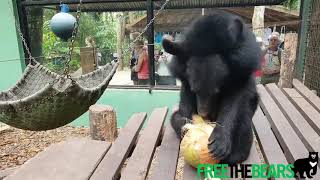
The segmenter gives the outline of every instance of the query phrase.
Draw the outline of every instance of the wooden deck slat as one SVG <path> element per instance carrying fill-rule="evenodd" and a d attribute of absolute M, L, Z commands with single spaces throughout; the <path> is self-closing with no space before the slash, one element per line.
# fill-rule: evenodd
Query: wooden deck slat
<path fill-rule="evenodd" d="M 150 117 L 147 125 L 143 133 L 139 139 L 135 149 L 126 166 L 121 174 L 121 180 L 138 180 L 145 179 L 149 169 L 157 143 L 159 139 L 168 110 L 167 108 L 156 108 L 152 113 Z"/>
<path fill-rule="evenodd" d="M 135 113 L 129 120 L 125 127 L 121 131 L 121 132 L 116 140 L 112 145 L 109 151 L 103 159 L 89 180 L 113 180 L 118 178 L 122 166 L 134 144 L 146 118 L 146 113 Z"/>
<path fill-rule="evenodd" d="M 0 180 L 2 180 L 7 176 L 11 174 L 20 167 L 12 167 L 14 168 L 9 168 L 4 170 L 0 170 Z"/>
<path fill-rule="evenodd" d="M 258 108 L 253 118 L 254 129 L 258 142 L 260 145 L 261 151 L 264 156 L 266 163 L 271 164 L 286 164 L 288 163 L 281 149 L 280 145 L 279 145 L 275 136 L 272 131 L 269 123 L 267 119 L 260 108 Z"/>
<path fill-rule="evenodd" d="M 262 111 L 259 106 L 253 118 L 254 129 L 258 143 L 265 160 L 267 164 L 288 164 L 288 162 L 286 159 L 284 154 L 281 149 L 280 145 L 279 145 L 275 136 L 273 133 L 269 123 L 267 119 L 264 115 Z M 286 180 L 283 178 L 276 178 L 279 180 Z"/>
<path fill-rule="evenodd" d="M 295 89 L 283 88 L 285 89 L 283 89 L 287 96 L 289 96 L 292 101 L 296 106 L 297 108 L 315 131 L 316 131 L 319 136 L 320 134 L 320 113 L 314 109 L 314 108 L 310 103 L 306 101 L 306 99 L 299 94 Z"/>
<path fill-rule="evenodd" d="M 285 116 L 283 114 L 277 105 L 273 100 L 266 90 L 262 85 L 258 85 L 258 91 L 260 95 L 260 100 L 261 106 L 264 110 L 274 132 L 281 144 L 286 155 L 290 162 L 294 162 L 295 159 L 300 158 L 304 158 L 308 152 L 306 148 L 304 146 L 302 142 L 294 131 L 291 127 Z"/>
<path fill-rule="evenodd" d="M 183 172 L 183 180 L 193 180 L 197 179 L 197 169 L 196 169 L 185 163 L 184 165 Z M 203 178 L 199 178 L 198 180 L 202 180 L 205 178 L 201 177 Z"/>
<path fill-rule="evenodd" d="M 309 151 L 313 151 L 320 152 L 320 137 L 299 112 L 285 95 L 275 84 L 268 84 L 266 87 L 269 91 L 271 95 L 278 105 L 279 105 L 289 121 L 289 122 L 306 147 L 307 147 Z"/>
<path fill-rule="evenodd" d="M 314 93 L 298 80 L 296 79 L 293 80 L 293 85 L 295 89 L 303 95 L 320 113 L 320 98 Z"/>
<path fill-rule="evenodd" d="M 176 171 L 179 154 L 180 145 L 180 141 L 170 123 L 169 122 L 166 126 L 163 139 L 161 144 L 157 158 L 157 161 L 151 176 L 148 180 L 163 180 L 163 177 L 166 177 L 166 180 L 174 180 L 176 175 Z"/>
<path fill-rule="evenodd" d="M 294 163 L 295 160 L 308 157 L 309 153 L 307 149 L 299 138 L 298 136 L 292 128 L 290 124 L 277 105 L 273 100 L 266 90 L 262 85 L 258 85 L 257 87 L 259 92 L 261 101 L 260 100 L 261 106 L 264 110 L 268 118 L 274 133 L 276 136 L 282 147 L 289 162 L 290 163 Z M 313 177 L 316 177 L 320 179 L 320 173 Z"/>
<path fill-rule="evenodd" d="M 259 154 L 256 147 L 255 139 L 254 138 L 253 144 L 252 144 L 249 156 L 246 161 L 245 161 L 241 164 L 261 164 L 263 163 L 260 158 L 259 155 Z M 257 180 L 264 180 L 261 178 L 254 178 Z M 244 178 L 244 179 L 248 179 L 247 178 Z M 250 179 L 252 178 L 248 178 L 249 179 Z"/>
<path fill-rule="evenodd" d="M 5 178 L 5 180 L 58 180 L 68 180 L 72 179 L 81 180 L 87 180 L 91 175 L 94 170 L 98 164 L 110 147 L 110 143 L 101 141 L 96 141 L 82 138 L 80 139 L 72 139 L 56 144 L 52 145 L 44 151 L 40 153 L 33 158 L 28 161 L 13 173 Z"/>
<path fill-rule="evenodd" d="M 255 138 L 251 147 L 249 157 L 248 156 L 247 160 L 244 161 L 243 164 L 261 164 L 262 162 L 259 156 L 259 154 L 256 148 L 256 143 L 254 142 L 255 140 Z"/>

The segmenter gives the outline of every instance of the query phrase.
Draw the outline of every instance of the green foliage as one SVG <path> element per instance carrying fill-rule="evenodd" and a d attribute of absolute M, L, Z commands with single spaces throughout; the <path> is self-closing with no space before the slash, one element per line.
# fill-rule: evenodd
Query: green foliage
<path fill-rule="evenodd" d="M 70 63 L 70 71 L 76 71 L 80 66 L 80 47 L 86 47 L 85 39 L 88 37 L 92 37 L 95 39 L 97 48 L 100 49 L 104 62 L 109 61 L 111 53 L 115 51 L 116 47 L 116 22 L 111 13 L 86 13 L 82 12 L 80 17 L 79 28 L 76 41 L 75 40 L 73 55 L 72 59 Z M 55 15 L 56 12 L 52 10 L 45 10 L 44 13 L 43 36 L 43 54 L 46 58 L 45 62 L 47 67 L 52 70 L 59 73 L 63 71 L 65 60 L 66 59 L 62 57 L 66 57 L 69 49 L 68 46 L 70 42 L 64 42 L 54 35 L 49 26 L 51 18 Z M 74 17 L 76 15 L 73 13 Z"/>
<path fill-rule="evenodd" d="M 96 40 L 97 47 L 101 49 L 102 56 L 107 58 L 106 61 L 111 60 L 109 59 L 112 54 L 112 53 L 116 51 L 117 36 L 116 29 L 116 20 L 111 16 L 107 16 L 105 13 L 102 18 L 103 19 L 99 21 L 96 26 L 97 31 L 95 36 Z"/>
<path fill-rule="evenodd" d="M 290 9 L 297 10 L 299 10 L 300 6 L 301 0 L 286 0 L 283 4 L 284 6 Z"/>

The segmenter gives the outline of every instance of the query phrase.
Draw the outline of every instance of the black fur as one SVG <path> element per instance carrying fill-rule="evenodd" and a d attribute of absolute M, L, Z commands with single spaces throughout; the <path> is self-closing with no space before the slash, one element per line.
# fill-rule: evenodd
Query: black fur
<path fill-rule="evenodd" d="M 316 175 L 317 171 L 318 163 L 319 155 L 318 157 L 318 152 L 310 152 L 309 155 L 309 157 L 304 159 L 298 159 L 294 162 L 294 166 L 293 170 L 295 174 L 295 177 L 299 177 L 297 176 L 297 172 L 298 174 L 299 172 L 300 178 L 306 178 L 304 175 L 305 172 L 308 178 L 313 178 L 312 176 Z M 312 174 L 311 172 L 312 169 Z"/>
<path fill-rule="evenodd" d="M 174 42 L 164 39 L 163 46 L 166 51 L 174 55 L 171 63 L 169 66 L 171 71 L 174 76 L 181 80 L 182 84 L 180 98 L 179 110 L 172 115 L 171 123 L 180 138 L 181 134 L 181 128 L 187 122 L 186 119 L 191 119 L 193 114 L 199 114 L 203 116 L 207 116 L 210 120 L 217 122 L 218 125 L 210 136 L 208 147 L 210 151 L 215 158 L 220 159 L 222 163 L 235 164 L 242 162 L 248 157 L 253 138 L 251 125 L 253 116 L 258 104 L 258 96 L 253 75 L 254 71 L 259 67 L 259 60 L 261 51 L 252 32 L 251 33 L 240 18 L 231 14 L 221 11 L 216 11 L 216 13 L 202 17 L 194 22 L 184 33 L 184 38 L 179 42 Z"/>

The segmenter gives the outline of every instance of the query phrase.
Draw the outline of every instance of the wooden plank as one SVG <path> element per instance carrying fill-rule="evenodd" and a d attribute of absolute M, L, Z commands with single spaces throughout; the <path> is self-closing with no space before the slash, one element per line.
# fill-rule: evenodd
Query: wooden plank
<path fill-rule="evenodd" d="M 2 180 L 7 176 L 11 174 L 20 167 L 12 167 L 14 168 L 9 168 L 4 170 L 0 170 L 0 180 Z"/>
<path fill-rule="evenodd" d="M 198 169 L 194 168 L 186 163 L 185 163 L 183 171 L 183 180 L 202 180 L 204 179 L 203 176 L 201 178 L 197 178 L 197 170 Z"/>
<path fill-rule="evenodd" d="M 64 142 L 52 145 L 44 151 L 40 153 L 33 158 L 29 160 L 13 173 L 5 178 L 5 180 L 58 180 L 68 180 L 72 179 L 81 180 L 87 180 L 93 172 L 98 164 L 110 147 L 110 143 L 103 141 L 97 141 L 84 138 L 77 139 L 71 139 Z"/>
<path fill-rule="evenodd" d="M 109 151 L 103 159 L 89 180 L 112 180 L 117 179 L 120 173 L 120 170 L 124 162 L 128 156 L 136 141 L 136 140 L 146 118 L 146 113 L 136 113 L 131 117 L 125 127 L 121 131 L 121 132 L 116 140 L 112 145 Z"/>
<path fill-rule="evenodd" d="M 286 164 L 288 163 L 275 136 L 272 131 L 269 123 L 267 119 L 260 108 L 258 108 L 253 118 L 254 129 L 258 143 L 259 143 L 261 150 L 262 153 L 267 164 Z"/>
<path fill-rule="evenodd" d="M 320 140 L 319 136 L 315 131 L 308 123 L 304 118 L 294 106 L 280 89 L 273 83 L 274 84 L 268 84 L 266 87 L 269 92 L 289 121 L 289 122 L 295 131 L 309 151 L 313 151 L 320 152 Z"/>
<path fill-rule="evenodd" d="M 285 88 L 283 89 L 286 94 L 294 104 L 307 121 L 311 126 L 317 133 L 319 136 L 320 134 L 320 113 L 314 109 L 314 107 L 294 89 L 291 89 Z"/>
<path fill-rule="evenodd" d="M 290 124 L 270 95 L 267 92 L 263 85 L 257 85 L 258 93 L 259 91 L 261 101 L 260 102 L 261 106 L 266 114 L 270 123 L 274 133 L 279 141 L 281 146 L 288 161 L 288 162 L 293 164 L 295 160 L 308 157 L 309 152 L 290 125 Z M 318 174 L 313 177 L 320 179 L 320 174 Z"/>
<path fill-rule="evenodd" d="M 315 108 L 320 112 L 320 98 L 313 92 L 309 89 L 303 84 L 298 80 L 296 79 L 293 80 L 293 85 L 296 90 L 308 100 L 308 102 L 310 102 L 314 107 Z"/>
<path fill-rule="evenodd" d="M 155 149 L 157 144 L 160 137 L 161 131 L 163 127 L 164 121 L 166 117 L 168 109 L 166 108 L 158 108 L 153 111 L 150 117 L 147 125 L 137 144 L 135 149 L 126 166 L 121 174 L 121 180 L 138 180 L 145 179 L 149 169 Z"/>
<path fill-rule="evenodd" d="M 283 153 L 281 148 L 277 141 L 277 140 L 271 129 L 270 125 L 267 119 L 264 115 L 262 111 L 259 106 L 253 118 L 254 129 L 256 136 L 261 152 L 262 153 L 267 164 L 288 164 L 288 162 L 285 157 L 284 153 Z M 283 178 L 276 178 L 280 180 L 286 180 Z"/>
<path fill-rule="evenodd" d="M 176 175 L 177 164 L 179 155 L 180 144 L 180 140 L 177 136 L 169 121 L 166 127 L 161 145 L 159 149 L 159 153 L 157 157 L 158 161 L 157 161 L 153 171 L 152 174 L 149 179 L 152 180 L 163 180 L 163 177 L 166 177 L 167 180 L 174 180 Z"/>
<path fill-rule="evenodd" d="M 264 162 L 260 159 L 259 154 L 257 150 L 257 145 L 255 141 L 256 140 L 255 138 L 251 147 L 249 157 L 241 164 L 261 164 Z M 264 180 L 261 178 L 254 178 L 257 180 Z M 252 179 L 250 178 L 243 178 L 246 179 Z"/>
<path fill-rule="evenodd" d="M 256 147 L 258 145 L 255 142 L 255 138 L 254 140 L 251 147 L 249 156 L 248 156 L 247 160 L 246 160 L 241 164 L 261 164 L 262 162 L 259 156 L 259 154 Z"/>

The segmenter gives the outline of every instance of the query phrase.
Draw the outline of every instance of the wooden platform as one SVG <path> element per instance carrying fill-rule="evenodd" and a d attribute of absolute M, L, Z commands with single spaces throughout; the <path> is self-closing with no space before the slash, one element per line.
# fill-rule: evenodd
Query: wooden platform
<path fill-rule="evenodd" d="M 174 180 L 177 175 L 177 168 L 179 153 L 179 141 L 170 125 L 165 120 L 168 115 L 168 110 L 165 106 L 164 108 L 157 108 L 147 117 L 147 113 L 137 113 L 132 115 L 127 124 L 121 131 L 115 142 L 111 143 L 86 139 L 70 139 L 64 142 L 53 145 L 33 158 L 17 169 L 5 172 L 6 180 L 103 180 L 142 180 L 146 179 L 153 180 Z M 243 164 L 284 164 L 293 163 L 296 159 L 308 157 L 309 151 L 313 151 L 320 152 L 320 98 L 299 82 L 295 80 L 293 89 L 280 89 L 274 84 L 269 84 L 265 86 L 259 85 L 257 86 L 260 96 L 260 105 L 253 119 L 255 141 L 249 157 Z M 196 170 L 187 165 L 184 165 L 182 179 L 187 180 L 192 180 L 196 179 Z M 318 172 L 313 179 L 320 180 L 320 171 L 318 166 Z M 5 176 L 0 173 L 0 179 Z M 142 131 L 143 123 L 145 126 Z"/>

